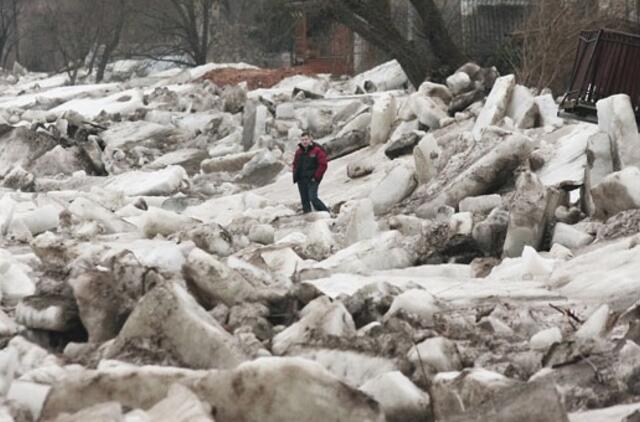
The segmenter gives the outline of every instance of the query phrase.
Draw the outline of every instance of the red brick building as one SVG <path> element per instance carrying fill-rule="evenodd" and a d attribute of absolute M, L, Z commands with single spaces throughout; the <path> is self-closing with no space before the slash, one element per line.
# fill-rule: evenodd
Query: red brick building
<path fill-rule="evenodd" d="M 353 73 L 353 52 L 354 34 L 346 27 L 336 23 L 328 17 L 305 13 L 298 20 L 295 30 L 294 64 L 309 67 L 318 73 L 349 74 Z"/>
<path fill-rule="evenodd" d="M 295 34 L 293 54 L 293 64 L 309 66 L 313 70 L 319 73 L 352 74 L 365 71 L 391 58 L 367 42 L 348 28 L 336 22 L 321 12 L 312 8 L 301 10 L 295 30 Z M 413 28 L 410 22 L 411 18 L 410 3 L 405 0 L 388 0 L 394 18 L 399 28 L 404 28 L 410 38 Z"/>

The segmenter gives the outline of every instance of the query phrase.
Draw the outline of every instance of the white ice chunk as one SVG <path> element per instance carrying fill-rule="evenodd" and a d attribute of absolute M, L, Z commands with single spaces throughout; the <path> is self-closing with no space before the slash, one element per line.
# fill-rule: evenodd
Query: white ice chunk
<path fill-rule="evenodd" d="M 134 171 L 118 175 L 109 179 L 104 188 L 108 190 L 120 192 L 128 196 L 144 196 L 142 195 L 157 196 L 170 195 L 176 193 L 184 184 L 188 180 L 188 176 L 184 168 L 177 166 L 171 166 L 164 169 L 152 172 Z"/>
<path fill-rule="evenodd" d="M 495 83 L 477 119 L 472 132 L 475 139 L 480 140 L 483 132 L 488 126 L 497 125 L 505 117 L 507 110 L 515 84 L 515 75 L 507 75 L 498 78 Z"/>

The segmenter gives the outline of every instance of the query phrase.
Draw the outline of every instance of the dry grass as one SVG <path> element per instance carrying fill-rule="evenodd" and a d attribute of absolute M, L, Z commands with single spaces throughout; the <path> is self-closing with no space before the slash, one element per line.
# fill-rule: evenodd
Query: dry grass
<path fill-rule="evenodd" d="M 242 70 L 230 68 L 218 69 L 209 72 L 202 78 L 212 81 L 218 86 L 235 85 L 243 82 L 247 82 L 248 88 L 251 90 L 259 88 L 269 88 L 275 85 L 284 79 L 296 75 L 315 75 L 315 69 L 305 66 L 296 66 L 298 67 L 287 68 L 265 69 L 242 69 Z"/>

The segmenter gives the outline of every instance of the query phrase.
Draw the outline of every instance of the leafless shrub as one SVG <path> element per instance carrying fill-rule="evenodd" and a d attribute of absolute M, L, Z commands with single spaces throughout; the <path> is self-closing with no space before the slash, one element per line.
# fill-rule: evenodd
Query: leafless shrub
<path fill-rule="evenodd" d="M 11 53 L 18 48 L 18 21 L 24 5 L 23 0 L 0 0 L 0 66 L 5 66 Z"/>
<path fill-rule="evenodd" d="M 564 90 L 572 69 L 580 33 L 584 31 L 605 28 L 623 30 L 629 30 L 630 26 L 626 9 L 622 10 L 614 7 L 602 7 L 602 4 L 594 1 L 542 0 L 533 2 L 529 16 L 518 31 L 514 33 L 512 45 L 505 54 L 507 62 L 514 68 L 519 82 L 538 89 L 549 88 L 558 93 Z"/>

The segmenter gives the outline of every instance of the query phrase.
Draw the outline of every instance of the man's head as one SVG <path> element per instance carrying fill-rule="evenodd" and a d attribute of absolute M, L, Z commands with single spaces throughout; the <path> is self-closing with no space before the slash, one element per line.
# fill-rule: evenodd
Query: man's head
<path fill-rule="evenodd" d="M 305 147 L 309 146 L 312 142 L 313 140 L 309 132 L 305 131 L 300 135 L 300 140 L 301 144 Z"/>

